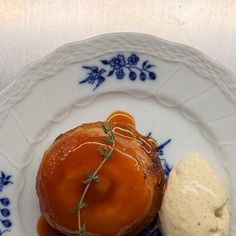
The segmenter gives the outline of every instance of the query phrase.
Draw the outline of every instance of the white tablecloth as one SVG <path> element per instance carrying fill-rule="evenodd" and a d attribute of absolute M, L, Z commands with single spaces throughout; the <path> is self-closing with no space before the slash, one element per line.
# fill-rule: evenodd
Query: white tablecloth
<path fill-rule="evenodd" d="M 85 39 L 99 34 L 124 31 L 135 32 L 139 32 L 156 35 L 162 38 L 192 46 L 199 49 L 210 57 L 229 68 L 236 76 L 236 0 L 138 0 L 67 0 L 0 0 L 0 90 L 7 86 L 21 69 L 30 63 L 46 55 L 64 43 Z"/>

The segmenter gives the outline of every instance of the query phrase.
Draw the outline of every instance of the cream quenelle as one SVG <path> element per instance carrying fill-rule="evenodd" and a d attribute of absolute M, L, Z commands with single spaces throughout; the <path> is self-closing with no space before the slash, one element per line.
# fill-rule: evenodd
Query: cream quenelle
<path fill-rule="evenodd" d="M 200 154 L 196 153 L 188 156 L 176 164 L 171 171 L 165 192 L 160 212 L 160 218 L 162 230 L 165 236 L 208 236 L 212 235 L 217 236 L 229 236 L 230 208 L 228 202 L 229 197 L 220 178 L 218 176 L 215 171 Z"/>

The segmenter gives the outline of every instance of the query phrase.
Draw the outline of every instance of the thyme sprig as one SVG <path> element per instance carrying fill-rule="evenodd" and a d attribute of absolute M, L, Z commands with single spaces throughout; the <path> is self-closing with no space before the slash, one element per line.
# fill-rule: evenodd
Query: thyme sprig
<path fill-rule="evenodd" d="M 105 148 L 101 148 L 101 146 L 98 150 L 98 153 L 104 158 L 103 160 L 95 171 L 88 171 L 85 175 L 85 179 L 83 182 L 86 186 L 83 193 L 81 198 L 77 201 L 76 206 L 73 210 L 74 213 L 78 212 L 78 227 L 79 235 L 81 236 L 85 234 L 86 233 L 86 229 L 85 224 L 81 225 L 81 210 L 89 206 L 84 202 L 84 200 L 89 188 L 93 182 L 100 182 L 100 178 L 98 174 L 98 173 L 105 163 L 107 161 L 111 159 L 112 158 L 112 154 L 115 149 L 115 137 L 112 130 L 108 124 L 104 123 L 103 122 L 102 126 L 104 133 L 108 135 L 108 137 L 104 139 L 104 142 L 108 144 L 112 144 L 112 146 L 109 145 L 109 146 Z"/>

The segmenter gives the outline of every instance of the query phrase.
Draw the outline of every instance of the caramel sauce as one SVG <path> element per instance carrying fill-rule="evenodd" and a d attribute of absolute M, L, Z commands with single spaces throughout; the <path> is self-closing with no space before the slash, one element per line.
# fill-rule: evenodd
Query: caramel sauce
<path fill-rule="evenodd" d="M 151 143 L 144 137 L 134 130 L 135 122 L 133 117 L 125 112 L 118 111 L 111 114 L 107 120 L 111 125 L 113 132 L 116 137 L 116 148 L 112 155 L 112 159 L 99 171 L 100 180 L 99 184 L 93 184 L 86 195 L 86 203 L 90 206 L 80 213 L 82 222 L 86 222 L 86 227 L 91 232 L 100 232 L 100 234 L 105 236 L 122 234 L 121 228 L 125 228 L 128 226 L 134 226 L 144 218 L 145 214 L 153 208 L 150 201 L 154 194 L 151 189 L 154 185 L 155 179 L 150 178 L 146 179 L 146 174 L 142 172 L 144 164 L 141 158 L 136 157 L 138 151 L 142 157 L 142 151 L 135 150 L 124 139 L 135 139 L 140 145 L 150 158 L 154 158 L 156 154 Z M 45 184 L 47 189 L 53 192 L 53 196 L 47 193 L 47 197 L 46 201 L 50 202 L 50 206 L 53 210 L 59 220 L 63 219 L 63 223 L 67 228 L 77 230 L 77 214 L 72 213 L 72 210 L 85 187 L 83 183 L 85 173 L 89 170 L 93 170 L 97 168 L 103 159 L 98 152 L 98 148 L 104 145 L 104 136 L 99 135 L 92 137 L 86 134 L 75 141 L 69 140 L 70 144 L 70 150 L 63 150 L 65 153 L 46 161 L 43 160 L 40 168 L 41 174 L 46 180 Z M 65 235 L 51 227 L 43 217 L 40 217 L 37 228 L 39 236 L 58 236 Z M 103 216 L 112 219 L 118 219 L 111 224 L 106 224 L 106 227 L 101 226 L 101 211 Z M 121 207 L 127 204 L 134 205 L 132 211 L 126 211 Z M 53 177 L 49 174 L 45 164 L 50 161 L 51 172 Z M 151 167 L 147 171 L 153 172 L 157 175 L 158 170 Z M 49 209 L 42 207 L 42 211 L 50 214 Z M 126 174 L 120 173 L 119 168 Z M 129 130 L 125 124 L 130 125 Z M 64 212 L 68 212 L 66 218 Z M 160 176 L 164 175 L 160 171 Z M 150 214 L 154 214 L 152 209 Z M 60 147 L 56 150 L 59 152 Z M 147 188 L 146 192 L 142 191 Z M 132 187 L 133 191 L 129 191 Z M 89 218 L 89 222 L 85 221 Z M 108 228 L 110 230 L 107 235 Z M 41 193 L 44 196 L 43 190 Z M 125 198 L 123 197 L 125 192 Z"/>
<path fill-rule="evenodd" d="M 117 112 L 113 112 L 107 119 L 108 122 L 113 123 L 124 123 L 124 124 L 132 126 L 134 129 L 136 125 L 133 116 L 126 112 L 120 111 L 115 111 Z"/>
<path fill-rule="evenodd" d="M 39 236 L 64 236 L 64 234 L 63 234 L 51 227 L 43 217 L 44 216 L 41 216 L 38 221 L 37 230 Z"/>

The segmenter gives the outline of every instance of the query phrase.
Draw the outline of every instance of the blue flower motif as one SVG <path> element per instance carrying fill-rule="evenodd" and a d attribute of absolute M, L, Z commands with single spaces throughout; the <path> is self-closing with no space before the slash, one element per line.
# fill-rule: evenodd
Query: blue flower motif
<path fill-rule="evenodd" d="M 118 69 L 124 66 L 126 65 L 124 64 L 126 64 L 124 55 L 117 55 L 117 56 L 112 58 L 110 61 L 110 66 L 116 69 Z"/>
<path fill-rule="evenodd" d="M 116 73 L 117 79 L 123 79 L 125 75 L 124 71 L 122 70 L 124 69 L 119 69 L 119 71 L 118 69 Z"/>
<path fill-rule="evenodd" d="M 139 59 L 139 58 L 136 54 L 132 54 L 126 59 L 128 60 L 128 64 L 131 65 L 136 65 L 138 63 Z"/>
<path fill-rule="evenodd" d="M 105 78 L 110 77 L 114 74 L 116 78 L 120 80 L 124 78 L 127 73 L 129 80 L 134 81 L 138 78 L 142 81 L 151 80 L 155 80 L 156 78 L 156 73 L 150 70 L 155 66 L 151 64 L 150 64 L 148 60 L 144 61 L 141 65 L 138 65 L 140 58 L 134 53 L 127 57 L 127 61 L 123 54 L 119 54 L 115 56 L 108 60 L 104 59 L 99 61 L 105 66 L 110 67 L 109 70 L 107 70 L 103 68 L 99 68 L 96 66 L 83 66 L 84 69 L 88 70 L 87 75 L 87 77 L 83 80 L 78 83 L 82 84 L 85 83 L 92 84 L 92 86 L 95 82 L 95 86 L 93 90 L 96 90 L 105 80 Z"/>

